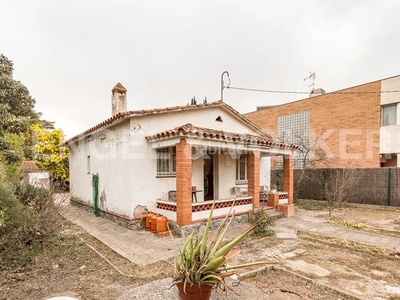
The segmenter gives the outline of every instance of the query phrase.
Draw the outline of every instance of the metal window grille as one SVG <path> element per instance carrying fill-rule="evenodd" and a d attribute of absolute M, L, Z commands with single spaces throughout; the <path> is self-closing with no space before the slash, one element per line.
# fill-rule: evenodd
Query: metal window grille
<path fill-rule="evenodd" d="M 174 147 L 169 147 L 171 148 L 166 148 L 158 149 L 157 152 L 157 175 L 159 176 L 176 175 L 176 148 Z"/>
<path fill-rule="evenodd" d="M 236 180 L 239 181 L 246 181 L 247 179 L 247 156 L 242 154 L 241 154 L 238 160 L 237 159 L 236 176 Z"/>

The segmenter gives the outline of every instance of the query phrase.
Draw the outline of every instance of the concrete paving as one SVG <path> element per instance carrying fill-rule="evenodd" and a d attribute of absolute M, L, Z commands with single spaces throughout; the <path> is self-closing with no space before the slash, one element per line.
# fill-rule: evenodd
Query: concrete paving
<path fill-rule="evenodd" d="M 131 231 L 111 221 L 95 216 L 91 213 L 67 204 L 63 213 L 66 218 L 80 226 L 93 236 L 122 256 L 139 266 L 144 266 L 155 262 L 160 259 L 167 259 L 173 257 L 176 253 L 176 248 L 183 243 L 183 238 L 161 238 L 148 231 Z M 307 232 L 324 236 L 385 248 L 400 252 L 400 237 L 380 234 L 331 225 L 323 218 L 319 216 L 321 212 L 300 210 L 295 212 L 294 217 L 277 219 L 273 228 L 278 238 L 287 239 L 296 239 L 298 231 Z M 155 299 L 172 300 L 177 299 L 177 289 L 171 288 L 171 278 L 165 278 L 134 289 L 121 296 L 118 300 L 139 299 Z M 229 299 L 277 299 L 269 295 L 254 287 L 249 288 L 247 284 L 242 282 L 239 286 L 235 288 L 235 293 L 229 293 Z M 244 230 L 248 225 L 245 224 L 231 228 L 229 238 Z M 228 299 L 226 294 L 214 290 L 213 299 Z M 315 273 L 316 266 L 303 263 L 302 268 L 311 268 Z M 399 287 L 392 287 L 387 285 L 386 288 L 399 289 Z M 329 271 L 317 269 L 320 273 Z"/>
<path fill-rule="evenodd" d="M 297 231 L 301 231 L 328 237 L 346 240 L 346 241 L 359 243 L 376 247 L 380 247 L 400 252 L 400 237 L 359 230 L 345 227 L 335 226 L 328 223 L 325 218 L 318 217 L 319 212 L 301 210 L 296 212 L 293 217 L 280 219 L 276 221 L 274 230 L 279 234 L 294 235 Z"/>
<path fill-rule="evenodd" d="M 93 214 L 71 205 L 67 205 L 62 211 L 63 216 L 80 226 L 97 239 L 125 258 L 141 267 L 150 264 L 154 263 L 158 260 L 172 258 L 175 254 L 177 249 L 176 247 L 182 243 L 183 238 L 158 238 L 155 234 L 148 231 L 132 231 L 121 226 L 112 221 L 105 219 L 101 217 L 97 217 Z"/>
<path fill-rule="evenodd" d="M 146 231 L 135 231 L 129 230 L 111 221 L 95 216 L 91 213 L 68 204 L 63 212 L 63 214 L 66 218 L 80 226 L 93 236 L 122 256 L 139 266 L 144 266 L 155 262 L 160 259 L 168 259 L 175 255 L 177 247 L 183 242 L 182 238 L 171 237 L 161 238 L 150 232 Z M 355 242 L 393 250 L 400 252 L 400 237 L 385 235 L 348 228 L 330 225 L 324 218 L 318 217 L 316 212 L 300 210 L 296 212 L 294 216 L 289 218 L 282 218 L 275 221 L 274 229 L 278 238 L 296 238 L 298 230 L 329 237 L 341 239 L 351 242 Z M 247 227 L 247 225 L 242 225 L 232 231 L 238 232 Z"/>

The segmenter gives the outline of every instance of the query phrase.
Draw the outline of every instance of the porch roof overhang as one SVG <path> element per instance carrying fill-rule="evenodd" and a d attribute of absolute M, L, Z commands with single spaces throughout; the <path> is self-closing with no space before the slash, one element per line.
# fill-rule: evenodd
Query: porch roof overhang
<path fill-rule="evenodd" d="M 285 143 L 280 141 L 273 140 L 268 136 L 262 136 L 229 132 L 206 128 L 196 127 L 189 123 L 175 128 L 151 135 L 146 137 L 152 148 L 156 149 L 174 146 L 179 142 L 181 138 L 185 138 L 188 144 L 205 148 L 214 148 L 226 150 L 233 150 L 243 152 L 258 150 L 262 156 L 269 156 L 291 154 L 299 147 L 297 145 Z"/>

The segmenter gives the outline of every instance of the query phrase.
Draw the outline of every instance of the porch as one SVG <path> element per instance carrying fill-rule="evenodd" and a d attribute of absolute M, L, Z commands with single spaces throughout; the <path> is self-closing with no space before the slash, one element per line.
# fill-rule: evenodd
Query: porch
<path fill-rule="evenodd" d="M 252 197 L 246 196 L 242 197 L 226 199 L 221 199 L 215 200 L 214 214 L 214 218 L 221 218 L 226 216 L 233 205 L 232 213 L 236 215 L 248 213 L 253 207 L 253 201 Z M 209 216 L 210 211 L 214 201 L 210 200 L 192 203 L 191 211 L 193 223 L 200 222 L 206 220 Z M 157 212 L 165 216 L 170 220 L 177 222 L 177 202 L 158 200 L 157 203 Z"/>
<path fill-rule="evenodd" d="M 154 150 L 158 153 L 158 166 L 162 167 L 166 166 L 158 175 L 159 185 L 162 189 L 160 196 L 156 201 L 156 212 L 164 215 L 181 226 L 189 225 L 207 219 L 213 202 L 217 203 L 213 214 L 215 218 L 224 217 L 233 205 L 234 214 L 247 214 L 250 210 L 259 208 L 264 203 L 260 203 L 260 186 L 267 182 L 260 182 L 262 159 L 278 155 L 283 157 L 283 187 L 287 200 L 286 204 L 279 204 L 277 206 L 285 205 L 285 216 L 293 215 L 293 153 L 297 146 L 283 143 L 276 143 L 269 137 L 224 132 L 203 128 L 197 128 L 189 124 L 169 131 L 146 137 Z M 167 201 L 167 194 L 170 189 L 176 192 L 174 201 Z M 171 161 L 177 166 L 171 170 L 175 172 L 167 177 L 162 172 L 170 171 Z M 246 195 L 235 193 L 235 188 L 248 191 Z M 193 191 L 199 192 L 194 199 Z M 265 200 L 264 205 L 268 205 Z"/>

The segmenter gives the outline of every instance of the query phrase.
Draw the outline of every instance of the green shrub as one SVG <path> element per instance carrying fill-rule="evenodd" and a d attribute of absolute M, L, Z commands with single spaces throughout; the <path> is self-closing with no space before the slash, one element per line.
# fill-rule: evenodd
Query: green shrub
<path fill-rule="evenodd" d="M 14 186 L 14 191 L 0 182 L 0 207 L 2 226 L 0 226 L 0 268 L 13 268 L 28 264 L 39 250 L 40 251 L 43 243 L 55 233 L 59 227 L 61 218 L 58 212 L 58 208 L 54 203 L 50 192 L 28 186 L 20 185 Z"/>
<path fill-rule="evenodd" d="M 28 184 L 15 184 L 14 187 L 14 193 L 19 201 L 24 205 L 28 205 L 37 207 L 36 208 L 36 209 L 40 209 L 42 205 L 46 203 L 46 201 L 51 199 L 51 193 L 47 190 L 42 188 L 38 188 Z M 38 205 L 40 206 L 38 208 L 37 205 Z"/>

